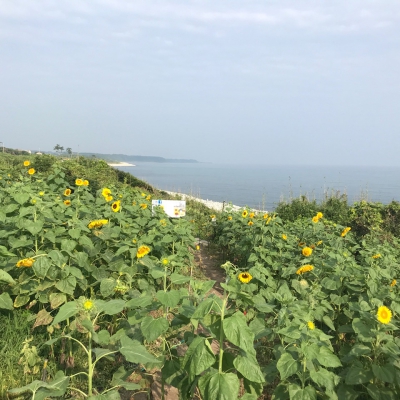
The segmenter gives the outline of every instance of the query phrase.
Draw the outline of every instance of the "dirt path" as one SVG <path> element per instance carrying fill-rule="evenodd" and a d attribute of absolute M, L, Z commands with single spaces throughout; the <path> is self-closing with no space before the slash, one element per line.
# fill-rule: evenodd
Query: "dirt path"
<path fill-rule="evenodd" d="M 195 264 L 201 271 L 202 275 L 207 279 L 215 280 L 216 282 L 213 289 L 212 288 L 211 293 L 218 295 L 220 297 L 222 296 L 223 290 L 219 284 L 226 281 L 225 272 L 221 267 L 222 262 L 223 263 L 221 254 L 216 251 L 211 247 L 209 246 L 208 242 L 202 240 L 200 243 L 200 250 L 195 252 Z"/>
<path fill-rule="evenodd" d="M 210 292 L 222 298 L 223 290 L 219 284 L 225 281 L 225 271 L 220 267 L 222 263 L 222 256 L 214 250 L 206 241 L 200 241 L 200 250 L 195 252 L 195 267 L 200 269 L 201 274 L 206 279 L 216 280 L 216 282 L 213 288 Z M 161 379 L 159 378 L 152 383 L 151 388 L 151 400 L 161 400 Z M 177 389 L 169 385 L 165 385 L 165 400 L 179 400 L 179 393 Z M 132 400 L 147 400 L 148 398 L 147 394 L 143 393 L 138 393 L 129 398 Z M 213 342 L 211 345 L 215 355 L 219 350 L 218 342 Z"/>

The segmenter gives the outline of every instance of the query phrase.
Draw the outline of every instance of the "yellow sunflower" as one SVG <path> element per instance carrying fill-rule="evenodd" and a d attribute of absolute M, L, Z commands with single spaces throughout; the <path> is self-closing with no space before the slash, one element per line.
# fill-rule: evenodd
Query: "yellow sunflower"
<path fill-rule="evenodd" d="M 169 260 L 167 258 L 163 258 L 162 260 L 162 264 L 164 265 L 168 265 L 169 264 Z"/>
<path fill-rule="evenodd" d="M 232 220 L 232 216 L 228 216 L 227 218 L 229 221 Z"/>
<path fill-rule="evenodd" d="M 148 195 L 146 198 L 147 201 L 150 201 L 151 199 L 151 195 Z"/>
<path fill-rule="evenodd" d="M 86 300 L 83 304 L 83 308 L 86 310 L 91 310 L 93 308 L 94 304 L 92 300 Z"/>
<path fill-rule="evenodd" d="M 392 287 L 394 287 L 395 286 L 397 282 L 396 279 L 393 279 L 390 285 Z"/>
<path fill-rule="evenodd" d="M 388 307 L 384 306 L 380 306 L 378 309 L 376 316 L 379 322 L 380 322 L 383 324 L 389 324 L 391 320 L 392 316 L 392 312 L 391 311 Z"/>
<path fill-rule="evenodd" d="M 111 195 L 111 190 L 108 188 L 103 188 L 102 191 L 102 193 L 101 193 L 103 197 L 105 197 Z"/>
<path fill-rule="evenodd" d="M 113 200 L 113 196 L 109 195 L 108 195 L 104 197 L 105 201 L 108 202 L 112 201 Z"/>
<path fill-rule="evenodd" d="M 113 203 L 111 206 L 113 212 L 118 212 L 120 209 L 120 200 L 118 200 L 114 202 Z"/>
<path fill-rule="evenodd" d="M 255 217 L 255 213 L 253 212 L 252 211 L 249 215 L 249 218 L 254 218 Z"/>
<path fill-rule="evenodd" d="M 381 254 L 379 253 L 376 254 L 371 257 L 374 259 L 376 259 L 381 258 Z"/>
<path fill-rule="evenodd" d="M 70 206 L 71 204 L 71 200 L 64 200 L 64 204 L 67 206 Z"/>
<path fill-rule="evenodd" d="M 36 172 L 34 168 L 30 168 L 28 171 L 28 174 L 31 175 L 35 174 L 35 172 Z"/>
<path fill-rule="evenodd" d="M 282 239 L 286 241 L 287 239 L 287 235 L 286 234 L 282 234 Z"/>
<path fill-rule="evenodd" d="M 148 254 L 151 250 L 148 246 L 143 245 L 138 248 L 136 256 L 138 257 L 136 258 L 141 258 Z"/>
<path fill-rule="evenodd" d="M 106 219 L 102 219 L 100 220 L 94 220 L 89 223 L 88 226 L 89 229 L 99 228 L 103 226 L 104 225 L 108 224 L 109 221 Z"/>
<path fill-rule="evenodd" d="M 248 211 L 246 210 L 245 209 L 242 213 L 242 217 L 245 218 L 248 216 Z"/>
<path fill-rule="evenodd" d="M 72 192 L 71 189 L 68 188 L 64 190 L 64 196 L 70 196 Z"/>
<path fill-rule="evenodd" d="M 84 186 L 88 186 L 89 185 L 89 181 L 88 180 L 84 180 L 83 183 Z"/>
<path fill-rule="evenodd" d="M 250 226 L 252 226 L 254 224 L 253 221 L 249 221 L 248 224 Z"/>
<path fill-rule="evenodd" d="M 305 273 L 313 270 L 314 268 L 314 266 L 312 265 L 305 265 L 301 266 L 301 267 L 297 269 L 296 273 L 297 275 L 301 275 Z"/>
<path fill-rule="evenodd" d="M 318 223 L 319 219 L 317 216 L 315 216 L 312 218 L 312 222 L 314 223 Z"/>
<path fill-rule="evenodd" d="M 312 321 L 308 321 L 307 324 L 307 325 L 310 330 L 314 330 L 315 329 L 315 325 Z"/>
<path fill-rule="evenodd" d="M 341 237 L 345 237 L 347 234 L 351 229 L 351 227 L 347 227 L 342 231 L 341 236 Z"/>
<path fill-rule="evenodd" d="M 140 207 L 143 209 L 146 209 L 147 208 L 147 204 L 143 203 L 141 205 L 140 203 Z"/>
<path fill-rule="evenodd" d="M 213 214 L 209 217 L 212 219 L 215 219 L 216 217 L 217 216 Z"/>
<path fill-rule="evenodd" d="M 165 219 L 161 219 L 160 222 L 160 223 L 164 228 L 167 224 Z"/>
<path fill-rule="evenodd" d="M 40 191 L 39 194 L 39 196 L 44 196 L 45 192 L 44 191 Z"/>
<path fill-rule="evenodd" d="M 263 215 L 263 219 L 267 219 L 269 217 L 268 213 L 266 213 Z"/>
<path fill-rule="evenodd" d="M 246 284 L 250 282 L 251 281 L 253 277 L 252 276 L 249 272 L 243 272 L 238 275 L 238 277 L 239 281 Z"/>
<path fill-rule="evenodd" d="M 302 252 L 303 256 L 307 257 L 311 256 L 312 252 L 313 252 L 312 248 L 308 247 L 304 247 L 302 250 Z"/>
<path fill-rule="evenodd" d="M 84 185 L 84 181 L 82 179 L 78 178 L 77 180 L 76 178 L 75 184 L 78 186 L 82 186 Z"/>
<path fill-rule="evenodd" d="M 16 263 L 16 267 L 20 268 L 21 267 L 32 267 L 32 266 L 35 261 L 33 258 L 27 258 L 20 260 Z"/>
<path fill-rule="evenodd" d="M 23 165 L 26 167 L 31 165 L 29 164 L 31 164 L 29 160 L 27 160 L 23 162 Z"/>

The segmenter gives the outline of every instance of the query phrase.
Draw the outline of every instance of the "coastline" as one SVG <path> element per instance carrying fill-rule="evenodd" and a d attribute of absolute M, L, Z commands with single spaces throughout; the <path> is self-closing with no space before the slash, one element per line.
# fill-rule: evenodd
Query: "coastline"
<path fill-rule="evenodd" d="M 121 162 L 117 163 L 107 163 L 109 166 L 114 167 L 135 167 L 136 165 L 130 163 L 124 162 Z"/>

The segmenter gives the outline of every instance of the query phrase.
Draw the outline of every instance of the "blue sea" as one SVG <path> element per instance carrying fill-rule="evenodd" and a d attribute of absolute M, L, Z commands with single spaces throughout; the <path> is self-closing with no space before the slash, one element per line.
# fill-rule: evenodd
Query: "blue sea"
<path fill-rule="evenodd" d="M 350 204 L 356 201 L 365 200 L 387 204 L 394 200 L 400 201 L 400 167 L 314 166 L 292 166 L 238 165 L 203 163 L 149 163 L 137 163 L 135 167 L 119 167 L 119 169 L 128 172 L 137 177 L 160 189 L 188 194 L 201 198 L 220 202 L 224 201 L 236 205 L 272 211 L 281 200 L 289 200 L 304 195 L 313 200 L 321 201 L 325 196 L 346 194 Z"/>

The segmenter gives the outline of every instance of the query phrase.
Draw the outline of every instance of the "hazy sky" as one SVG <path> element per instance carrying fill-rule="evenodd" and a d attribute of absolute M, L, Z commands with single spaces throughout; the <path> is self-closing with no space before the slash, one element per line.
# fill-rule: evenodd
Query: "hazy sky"
<path fill-rule="evenodd" d="M 208 1 L 170 0 L 0 0 L 0 141 L 11 148 L 51 150 L 57 144 L 82 152 L 115 153 L 163 156 L 169 158 L 193 158 L 201 161 L 276 164 L 331 164 L 400 165 L 400 0 L 212 0 Z"/>

